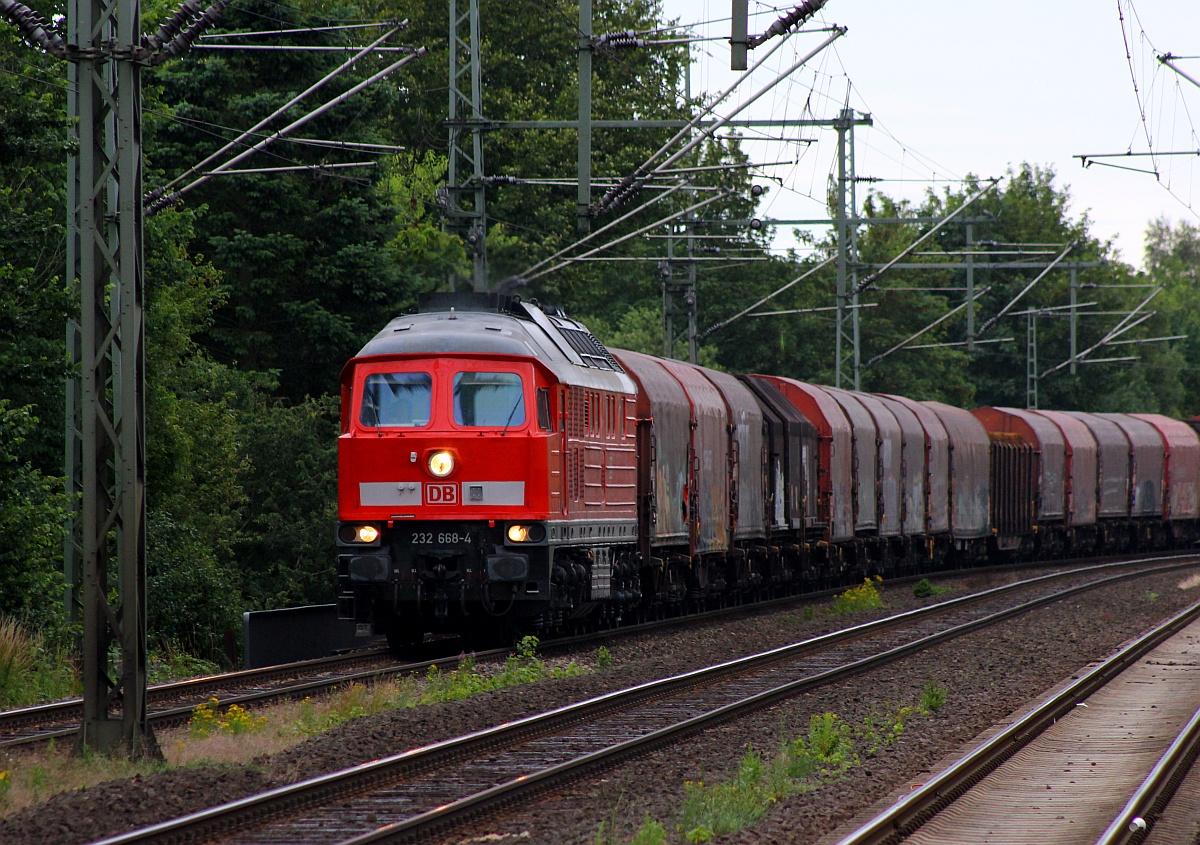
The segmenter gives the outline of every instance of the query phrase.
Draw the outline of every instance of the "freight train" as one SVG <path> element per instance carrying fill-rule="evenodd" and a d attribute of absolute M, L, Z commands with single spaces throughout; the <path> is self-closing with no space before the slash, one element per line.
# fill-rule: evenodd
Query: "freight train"
<path fill-rule="evenodd" d="M 1154 414 L 1092 414 L 989 407 L 970 411 L 935 402 L 822 387 L 781 376 L 732 374 L 604 346 L 581 324 L 532 300 L 484 294 L 432 294 L 416 313 L 393 320 L 347 364 L 341 375 L 337 597 L 340 618 L 354 620 L 358 635 L 385 634 L 396 649 L 442 631 L 490 641 L 520 632 L 548 634 L 704 609 L 836 584 L 1016 558 L 1192 546 L 1200 536 L 1200 439 L 1191 424 Z"/>

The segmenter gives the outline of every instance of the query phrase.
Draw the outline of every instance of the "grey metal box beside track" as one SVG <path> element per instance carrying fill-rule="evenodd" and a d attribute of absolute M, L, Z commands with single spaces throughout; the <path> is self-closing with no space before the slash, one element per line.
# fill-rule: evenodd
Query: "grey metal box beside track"
<path fill-rule="evenodd" d="M 243 668 L 248 669 L 323 657 L 355 647 L 361 648 L 372 640 L 355 637 L 355 626 L 353 620 L 338 620 L 336 604 L 321 605 L 247 612 L 243 614 L 244 650 Z M 382 642 L 383 637 L 373 639 Z"/>

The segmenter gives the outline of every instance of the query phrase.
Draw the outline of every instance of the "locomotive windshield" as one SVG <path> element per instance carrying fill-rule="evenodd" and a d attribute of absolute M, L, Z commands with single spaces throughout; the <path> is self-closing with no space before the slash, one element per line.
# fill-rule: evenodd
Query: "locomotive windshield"
<path fill-rule="evenodd" d="M 430 420 L 432 378 L 426 373 L 401 372 L 397 373 L 377 373 L 368 375 L 364 384 L 360 420 L 363 425 L 375 427 L 410 427 L 427 425 Z"/>
<path fill-rule="evenodd" d="M 519 375 L 512 373 L 482 372 L 462 372 L 455 375 L 453 383 L 454 411 L 455 423 L 462 426 L 481 427 L 507 427 L 524 425 L 526 418 L 522 381 Z"/>

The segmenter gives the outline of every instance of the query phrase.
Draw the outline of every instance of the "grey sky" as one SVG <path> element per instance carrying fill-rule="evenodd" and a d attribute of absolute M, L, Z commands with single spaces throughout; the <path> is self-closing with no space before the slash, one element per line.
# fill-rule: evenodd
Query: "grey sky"
<path fill-rule="evenodd" d="M 1057 186 L 1070 188 L 1072 218 L 1088 212 L 1095 237 L 1114 240 L 1125 261 L 1141 266 L 1144 229 L 1158 216 L 1195 223 L 1200 205 L 1200 156 L 1121 159 L 1115 164 L 1159 171 L 1161 178 L 1096 164 L 1085 170 L 1074 156 L 1084 154 L 1177 150 L 1200 151 L 1200 88 L 1155 61 L 1155 51 L 1200 57 L 1200 0 L 1053 0 L 1049 2 L 978 2 L 974 0 L 932 0 L 917 4 L 886 0 L 831 0 L 810 28 L 837 23 L 849 33 L 745 112 L 746 116 L 833 117 L 845 102 L 874 116 L 876 126 L 857 130 L 857 174 L 886 179 L 875 187 L 885 194 L 917 200 L 930 188 L 939 190 L 968 173 L 1001 176 L 1009 165 L 1026 161 L 1055 169 Z M 809 128 L 802 135 L 819 143 L 769 142 L 748 144 L 753 161 L 789 161 L 764 172 L 784 180 L 773 188 L 764 207 L 770 218 L 821 217 L 826 180 L 836 166 L 834 132 Z M 698 34 L 727 39 L 730 0 L 664 0 L 665 15 L 685 23 L 715 21 L 695 28 Z M 715 93 L 731 84 L 728 44 L 716 39 L 694 47 L 693 90 Z M 795 35 L 738 92 L 747 98 L 820 41 L 822 34 Z M 751 1 L 751 32 L 761 32 L 792 4 L 771 7 Z M 1180 59 L 1181 70 L 1200 81 L 1200 60 Z M 1141 120 L 1135 78 L 1146 120 Z"/>

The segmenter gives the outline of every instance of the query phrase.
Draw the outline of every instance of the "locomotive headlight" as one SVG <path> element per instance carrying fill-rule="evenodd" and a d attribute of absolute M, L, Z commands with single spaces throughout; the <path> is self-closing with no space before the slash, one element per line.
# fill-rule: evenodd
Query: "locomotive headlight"
<path fill-rule="evenodd" d="M 373 544 L 380 538 L 380 531 L 376 526 L 364 524 L 364 525 L 345 524 L 341 526 L 338 532 L 338 539 L 345 544 Z"/>
<path fill-rule="evenodd" d="M 513 543 L 538 543 L 545 539 L 545 529 L 543 525 L 539 524 L 512 524 L 507 528 L 506 535 L 509 541 Z"/>
<path fill-rule="evenodd" d="M 452 453 L 446 450 L 442 450 L 433 453 L 429 456 L 427 464 L 429 472 L 434 476 L 442 479 L 452 473 L 455 467 L 455 459 Z"/>

